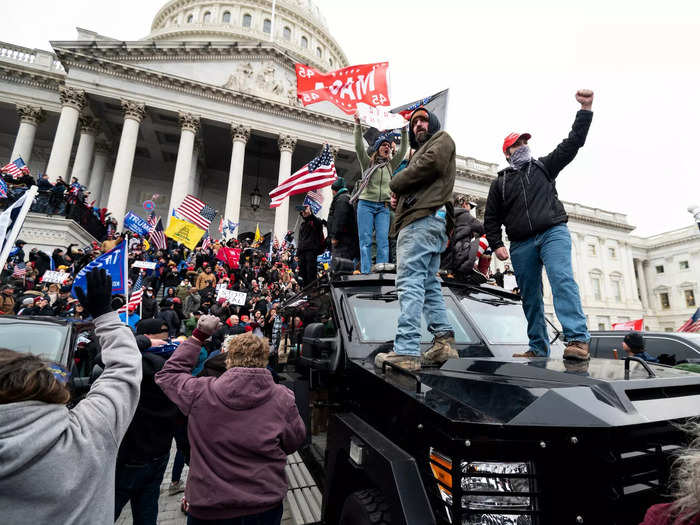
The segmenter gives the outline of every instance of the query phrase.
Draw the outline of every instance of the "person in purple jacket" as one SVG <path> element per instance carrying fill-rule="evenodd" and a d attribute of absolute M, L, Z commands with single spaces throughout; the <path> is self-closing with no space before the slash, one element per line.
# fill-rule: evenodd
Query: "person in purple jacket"
<path fill-rule="evenodd" d="M 188 525 L 214 523 L 224 525 L 240 525 L 254 519 L 261 525 L 278 525 L 281 521 L 287 486 L 285 472 L 286 456 L 296 451 L 305 439 L 306 430 L 297 408 L 292 390 L 274 383 L 271 373 L 266 368 L 270 348 L 265 340 L 248 333 L 227 338 L 222 349 L 227 355 L 227 370 L 219 377 L 192 377 L 191 371 L 197 360 L 202 345 L 221 325 L 217 316 L 206 315 L 201 317 L 191 337 L 181 344 L 155 377 L 155 381 L 188 418 L 188 434 L 191 445 L 190 471 L 184 495 L 189 505 Z"/>

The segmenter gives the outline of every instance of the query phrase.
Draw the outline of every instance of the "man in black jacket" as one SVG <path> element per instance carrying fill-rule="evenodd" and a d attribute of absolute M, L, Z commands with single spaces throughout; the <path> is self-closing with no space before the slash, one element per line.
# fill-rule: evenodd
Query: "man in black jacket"
<path fill-rule="evenodd" d="M 527 134 L 511 134 L 504 140 L 503 151 L 511 166 L 501 171 L 490 187 L 485 214 L 485 231 L 490 246 L 500 260 L 508 260 L 509 254 L 501 237 L 501 226 L 505 225 L 510 244 L 510 252 L 524 310 L 528 323 L 529 351 L 513 357 L 535 357 L 549 355 L 549 342 L 544 313 L 542 285 L 542 266 L 546 269 L 553 294 L 555 312 L 562 326 L 567 345 L 564 355 L 566 359 L 589 360 L 588 343 L 590 339 L 577 285 L 574 279 L 571 261 L 571 238 L 566 224 L 568 217 L 558 196 L 555 184 L 557 175 L 571 162 L 584 144 L 592 118 L 593 91 L 580 89 L 575 96 L 581 106 L 568 137 L 549 154 L 538 159 L 532 159 L 527 143 L 531 136 Z"/>
<path fill-rule="evenodd" d="M 328 234 L 331 244 L 331 254 L 335 256 L 353 260 L 359 258 L 359 245 L 358 230 L 355 211 L 350 201 L 350 195 L 346 186 L 343 178 L 339 177 L 333 184 L 331 188 L 334 197 L 330 207 L 328 218 Z"/>
<path fill-rule="evenodd" d="M 323 252 L 324 237 L 323 232 L 323 220 L 315 216 L 309 206 L 304 206 L 300 213 L 303 220 L 300 227 L 297 253 L 299 257 L 300 261 L 301 276 L 303 280 L 303 286 L 306 287 L 317 278 L 317 256 Z"/>

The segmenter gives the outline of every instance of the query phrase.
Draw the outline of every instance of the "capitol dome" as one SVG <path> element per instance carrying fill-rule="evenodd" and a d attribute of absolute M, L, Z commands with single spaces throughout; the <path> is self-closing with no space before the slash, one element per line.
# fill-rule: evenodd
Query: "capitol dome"
<path fill-rule="evenodd" d="M 317 6 L 310 0 L 275 0 L 274 23 L 272 13 L 273 0 L 170 0 L 158 12 L 154 18 L 148 40 L 212 41 L 271 42 L 291 53 L 295 59 L 324 71 L 338 69 L 349 65 L 346 55 L 329 32 L 325 20 Z"/>

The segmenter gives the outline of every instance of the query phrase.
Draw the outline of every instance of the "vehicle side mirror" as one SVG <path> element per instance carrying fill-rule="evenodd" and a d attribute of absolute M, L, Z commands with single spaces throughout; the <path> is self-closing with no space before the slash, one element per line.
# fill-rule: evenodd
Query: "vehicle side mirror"
<path fill-rule="evenodd" d="M 334 338 L 326 338 L 326 326 L 322 323 L 311 323 L 305 328 L 304 333 L 301 355 L 306 358 L 319 359 L 327 358 L 335 349 L 335 342 Z"/>

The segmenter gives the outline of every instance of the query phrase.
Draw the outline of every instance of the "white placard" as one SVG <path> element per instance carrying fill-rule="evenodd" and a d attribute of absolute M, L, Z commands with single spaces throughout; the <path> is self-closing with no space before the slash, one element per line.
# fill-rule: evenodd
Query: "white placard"
<path fill-rule="evenodd" d="M 135 261 L 132 265 L 133 268 L 143 268 L 153 270 L 156 268 L 157 263 L 154 261 L 151 262 L 147 261 Z"/>
<path fill-rule="evenodd" d="M 224 289 L 219 289 L 217 293 L 217 300 L 223 298 L 227 300 L 229 304 L 237 305 L 241 306 L 245 304 L 247 293 Z"/>
<path fill-rule="evenodd" d="M 61 284 L 66 281 L 70 274 L 64 272 L 54 271 L 47 270 L 43 275 L 42 282 L 56 283 Z"/>
<path fill-rule="evenodd" d="M 517 287 L 517 282 L 515 276 L 516 275 L 508 274 L 504 274 L 504 289 L 510 292 L 511 291 L 515 288 Z"/>

